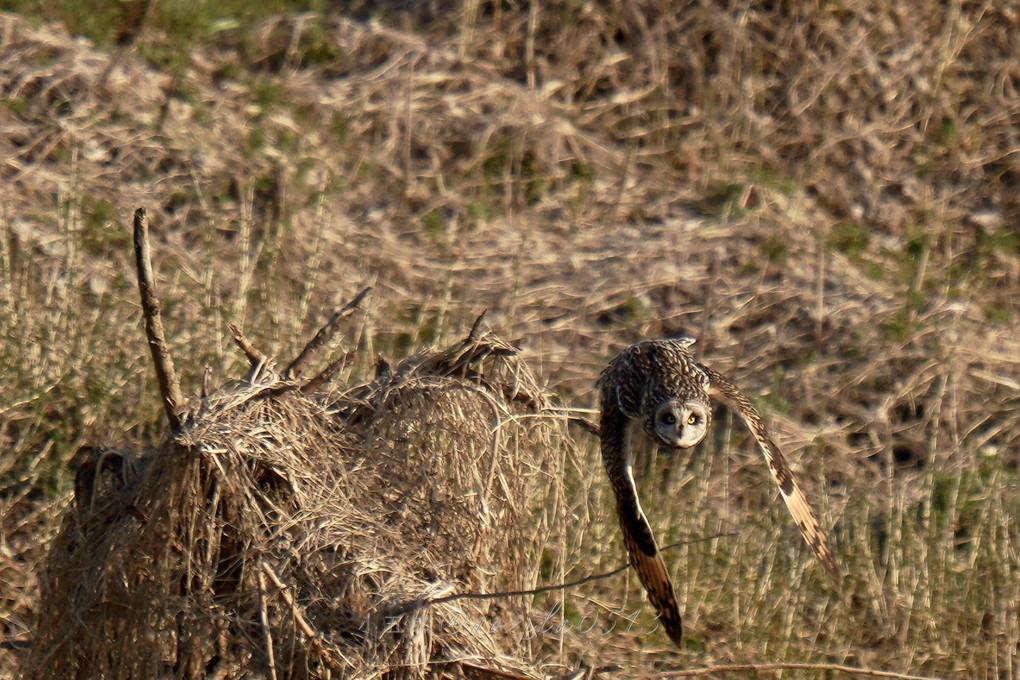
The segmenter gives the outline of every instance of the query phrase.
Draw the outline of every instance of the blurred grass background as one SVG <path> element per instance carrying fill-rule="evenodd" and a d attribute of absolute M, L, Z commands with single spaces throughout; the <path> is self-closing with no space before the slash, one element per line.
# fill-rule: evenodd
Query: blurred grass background
<path fill-rule="evenodd" d="M 653 625 L 635 578 L 626 575 L 535 601 L 557 624 L 534 641 L 534 656 L 570 665 L 617 666 L 634 675 L 695 664 L 782 660 L 846 663 L 935 676 L 1016 678 L 1020 639 L 1018 556 L 1020 217 L 1020 4 L 906 2 L 783 3 L 545 2 L 182 3 L 0 2 L 0 153 L 5 189 L 0 220 L 0 519 L 0 614 L 5 640 L 29 637 L 41 557 L 71 490 L 67 461 L 85 441 L 143 447 L 160 436 L 160 411 L 140 325 L 128 229 L 134 207 L 149 209 L 168 332 L 186 392 L 196 394 L 205 365 L 223 382 L 244 372 L 224 325 L 236 322 L 267 351 L 289 357 L 338 305 L 367 283 L 376 286 L 363 321 L 347 343 L 361 343 L 359 371 L 370 372 L 375 356 L 400 357 L 428 344 L 461 336 L 482 307 L 497 332 L 524 340 L 528 360 L 565 404 L 594 408 L 593 382 L 611 354 L 637 339 L 682 331 L 695 335 L 704 359 L 753 394 L 833 533 L 850 577 L 836 593 L 799 544 L 749 437 L 720 411 L 711 440 L 689 454 L 648 453 L 640 485 L 660 542 L 695 541 L 667 553 L 683 604 L 688 641 L 678 652 Z M 550 500 L 543 574 L 551 583 L 614 567 L 624 559 L 594 442 L 578 433 L 576 447 L 535 456 L 560 456 L 566 473 Z M 4 649 L 0 669 L 12 674 L 17 651 Z M 639 613 L 636 626 L 612 612 Z"/>

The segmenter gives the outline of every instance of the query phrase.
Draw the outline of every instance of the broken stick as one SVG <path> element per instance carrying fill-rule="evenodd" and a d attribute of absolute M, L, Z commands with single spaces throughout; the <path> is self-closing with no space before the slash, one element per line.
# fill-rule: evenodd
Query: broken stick
<path fill-rule="evenodd" d="M 178 430 L 181 424 L 181 415 L 184 409 L 184 399 L 165 338 L 165 333 L 161 318 L 161 305 L 156 294 L 148 235 L 148 224 L 145 208 L 138 208 L 134 214 L 133 233 L 139 289 L 147 339 L 154 362 L 160 393 L 171 430 Z"/>
<path fill-rule="evenodd" d="M 358 309 L 371 287 L 365 287 L 355 297 L 341 309 L 335 313 L 307 344 L 300 353 L 285 370 L 283 375 L 288 378 L 299 378 L 304 366 L 315 351 L 328 342 L 337 329 L 339 321 L 349 316 Z"/>

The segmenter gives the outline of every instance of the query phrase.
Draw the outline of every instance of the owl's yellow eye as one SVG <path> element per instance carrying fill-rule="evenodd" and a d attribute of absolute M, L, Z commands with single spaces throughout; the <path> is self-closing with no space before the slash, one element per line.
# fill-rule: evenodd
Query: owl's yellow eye
<path fill-rule="evenodd" d="M 698 417 L 696 414 L 692 414 L 687 418 L 687 423 L 691 425 L 696 424 L 698 421 Z"/>

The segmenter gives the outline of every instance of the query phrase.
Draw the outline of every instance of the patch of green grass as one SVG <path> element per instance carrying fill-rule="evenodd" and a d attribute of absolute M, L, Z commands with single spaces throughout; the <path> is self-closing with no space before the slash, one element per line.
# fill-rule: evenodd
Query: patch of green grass
<path fill-rule="evenodd" d="M 305 156 L 298 159 L 295 163 L 293 174 L 293 179 L 300 184 L 305 184 L 311 171 L 319 165 L 318 159 L 310 156 Z"/>
<path fill-rule="evenodd" d="M 504 199 L 508 196 L 514 201 L 529 206 L 534 206 L 546 197 L 551 190 L 557 187 L 557 179 L 552 168 L 546 167 L 540 159 L 527 147 L 525 142 L 513 136 L 507 136 L 500 139 L 492 140 L 486 148 L 477 150 L 476 153 L 483 158 L 481 165 L 484 182 L 479 195 L 474 196 L 474 200 L 493 201 L 498 197 Z"/>
<path fill-rule="evenodd" d="M 83 220 L 81 238 L 82 244 L 86 251 L 94 255 L 100 255 L 113 250 L 124 250 L 131 246 L 131 235 L 117 223 L 120 217 L 117 206 L 107 199 L 98 199 L 87 195 L 81 198 L 81 212 Z"/>
<path fill-rule="evenodd" d="M 752 168 L 750 175 L 752 179 L 757 183 L 765 187 L 776 190 L 787 196 L 791 195 L 796 191 L 798 187 L 797 183 L 790 179 L 783 176 L 773 168 L 762 167 Z"/>
<path fill-rule="evenodd" d="M 421 224 L 424 232 L 434 240 L 439 240 L 445 235 L 446 229 L 446 222 L 437 210 L 432 210 L 421 216 Z"/>
<path fill-rule="evenodd" d="M 912 324 L 910 320 L 908 310 L 905 308 L 900 310 L 891 318 L 883 324 L 883 331 L 888 339 L 898 342 L 905 342 L 910 338 L 911 334 Z"/>
<path fill-rule="evenodd" d="M 12 114 L 16 116 L 20 116 L 25 114 L 27 110 L 27 103 L 23 98 L 17 97 L 5 97 L 2 101 L 4 107 Z"/>
<path fill-rule="evenodd" d="M 781 263 L 785 258 L 787 254 L 787 244 L 785 239 L 780 235 L 775 233 L 770 235 L 761 242 L 760 246 L 763 257 L 770 262 L 777 263 Z"/>
<path fill-rule="evenodd" d="M 784 414 L 789 412 L 791 407 L 791 403 L 782 393 L 782 385 L 786 372 L 783 367 L 777 365 L 773 371 L 770 387 L 768 393 L 756 399 L 755 398 L 756 406 L 763 416 L 773 412 Z"/>
<path fill-rule="evenodd" d="M 202 98 L 202 91 L 194 82 L 182 77 L 176 77 L 171 82 L 168 94 L 176 98 L 193 106 L 200 105 L 204 105 Z"/>
<path fill-rule="evenodd" d="M 345 141 L 348 135 L 350 124 L 349 118 L 340 113 L 335 113 L 328 126 L 328 132 L 336 141 L 341 142 Z"/>
<path fill-rule="evenodd" d="M 439 328 L 437 315 L 429 315 L 422 318 L 418 326 L 415 338 L 415 343 L 417 346 L 428 345 L 434 342 L 442 329 Z"/>
<path fill-rule="evenodd" d="M 937 128 L 937 139 L 940 144 L 947 148 L 956 148 L 960 142 L 960 132 L 955 121 L 945 116 L 940 122 Z"/>
<path fill-rule="evenodd" d="M 172 74 L 180 75 L 185 72 L 189 61 L 187 50 L 178 45 L 154 42 L 143 42 L 139 47 L 140 56 L 154 66 L 165 70 Z"/>
<path fill-rule="evenodd" d="M 574 179 L 589 182 L 595 180 L 598 176 L 598 170 L 593 166 L 582 163 L 573 163 L 570 167 L 570 176 Z"/>
<path fill-rule="evenodd" d="M 337 61 L 342 55 L 342 50 L 321 22 L 314 21 L 306 24 L 298 47 L 298 64 L 303 67 L 312 67 Z"/>
<path fill-rule="evenodd" d="M 251 90 L 260 109 L 257 118 L 261 119 L 277 108 L 285 101 L 286 97 L 284 87 L 278 80 L 265 77 L 259 77 L 254 79 L 251 85 Z"/>
<path fill-rule="evenodd" d="M 214 39 L 225 20 L 231 20 L 243 31 L 255 23 L 275 14 L 310 11 L 322 13 L 330 9 L 329 3 L 324 0 L 196 0 L 160 0 L 153 3 L 148 20 L 148 30 L 155 34 L 164 34 L 169 42 L 179 47 L 187 47 Z M 136 13 L 142 8 L 139 2 L 109 2 L 105 0 L 54 0 L 50 3 L 39 0 L 2 0 L 0 9 L 62 22 L 72 35 L 87 37 L 98 45 L 111 47 L 125 29 L 137 23 Z M 313 46 L 319 42 L 310 36 Z M 320 45 L 319 51 L 328 49 Z"/>
<path fill-rule="evenodd" d="M 472 219 L 477 222 L 486 222 L 491 220 L 493 213 L 492 208 L 487 204 L 477 200 L 473 200 L 468 203 L 468 212 Z"/>
<path fill-rule="evenodd" d="M 511 159 L 515 154 L 515 146 L 510 138 L 505 138 L 496 141 L 484 149 L 484 159 L 482 163 L 483 174 L 490 182 L 499 182 L 504 176 L 511 163 Z"/>
<path fill-rule="evenodd" d="M 629 325 L 648 316 L 648 311 L 646 306 L 639 296 L 630 295 L 621 303 L 598 314 L 598 322 L 603 325 Z"/>
<path fill-rule="evenodd" d="M 533 206 L 539 203 L 545 196 L 549 188 L 547 180 L 548 175 L 536 157 L 528 154 L 523 158 L 521 165 L 521 177 L 525 184 L 524 196 L 527 206 Z"/>
<path fill-rule="evenodd" d="M 864 268 L 865 274 L 871 279 L 877 281 L 884 280 L 887 275 L 886 270 L 881 263 L 874 261 L 869 261 L 865 263 Z"/>
<path fill-rule="evenodd" d="M 871 234 L 868 228 L 855 221 L 844 221 L 836 224 L 830 232 L 827 241 L 830 248 L 844 253 L 851 257 L 858 256 L 866 250 L 870 242 Z"/>
<path fill-rule="evenodd" d="M 908 234 L 905 246 L 905 250 L 908 255 L 915 259 L 921 257 L 928 248 L 930 248 L 932 239 L 930 234 L 923 226 L 915 225 L 908 226 Z"/>
<path fill-rule="evenodd" d="M 196 125 L 206 127 L 212 123 L 212 113 L 207 105 L 203 102 L 192 102 L 192 106 L 190 109 L 190 120 Z"/>
<path fill-rule="evenodd" d="M 996 253 L 1010 257 L 1016 257 L 1020 249 L 1020 234 L 1012 228 L 1008 226 L 1003 226 L 991 233 L 981 232 L 979 238 L 979 246 L 984 252 L 991 253 Z"/>
<path fill-rule="evenodd" d="M 55 143 L 46 158 L 58 165 L 70 165 L 72 154 L 71 148 L 68 144 L 66 140 L 62 139 Z"/>
<path fill-rule="evenodd" d="M 983 311 L 986 319 L 992 323 L 1001 324 L 1011 324 L 1013 320 L 1014 316 L 1012 309 L 1004 304 L 999 304 L 995 303 L 984 306 Z"/>
<path fill-rule="evenodd" d="M 266 131 L 261 127 L 256 125 L 250 129 L 245 139 L 245 144 L 242 150 L 246 158 L 251 158 L 259 154 L 266 146 L 269 140 Z"/>
<path fill-rule="evenodd" d="M 729 218 L 739 218 L 745 211 L 739 207 L 738 202 L 742 196 L 745 189 L 745 184 L 726 181 L 718 181 L 712 183 L 703 201 L 705 208 L 706 214 Z"/>

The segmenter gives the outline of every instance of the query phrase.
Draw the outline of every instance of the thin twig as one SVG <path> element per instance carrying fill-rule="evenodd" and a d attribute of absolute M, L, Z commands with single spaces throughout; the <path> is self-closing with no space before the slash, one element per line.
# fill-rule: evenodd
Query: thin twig
<path fill-rule="evenodd" d="M 430 606 L 464 599 L 479 600 L 486 600 L 520 596 L 525 596 L 557 591 L 575 587 L 593 581 L 611 577 L 628 569 L 631 565 L 627 563 L 609 571 L 597 574 L 593 574 L 574 581 L 538 587 L 534 589 L 484 593 L 457 593 L 442 597 L 423 601 L 420 606 Z"/>
<path fill-rule="evenodd" d="M 824 295 L 825 291 L 825 273 L 826 263 L 825 259 L 826 253 L 825 241 L 820 232 L 817 238 L 817 246 L 818 250 L 817 261 L 816 290 L 815 335 L 816 351 L 820 352 L 824 349 L 822 344 L 823 340 L 825 305 Z"/>
<path fill-rule="evenodd" d="M 466 677 L 479 678 L 483 678 L 486 680 L 532 680 L 537 676 L 529 675 L 525 675 L 505 670 L 482 666 L 464 661 L 460 661 L 459 664 Z"/>
<path fill-rule="evenodd" d="M 124 12 L 127 16 L 118 28 L 117 42 L 119 46 L 96 84 L 95 89 L 100 92 L 106 93 L 107 83 L 112 72 L 122 60 L 125 55 L 132 50 L 148 22 L 155 0 L 143 0 L 143 3 L 131 3 L 132 7 Z M 167 99 L 171 98 L 168 93 Z"/>
<path fill-rule="evenodd" d="M 481 325 L 487 313 L 487 309 L 483 309 L 474 322 L 468 336 L 465 338 L 464 343 L 473 342 L 477 341 L 481 335 Z"/>
<path fill-rule="evenodd" d="M 211 391 L 212 368 L 208 365 L 205 365 L 203 372 L 201 391 L 201 400 L 206 401 Z"/>
<path fill-rule="evenodd" d="M 585 418 L 578 416 L 568 416 L 567 419 L 568 422 L 579 426 L 590 434 L 596 437 L 600 437 L 600 429 L 599 425 Z"/>
<path fill-rule="evenodd" d="M 276 671 L 275 656 L 273 646 L 274 646 L 267 608 L 267 592 L 265 581 L 264 571 L 259 571 L 257 576 L 260 595 L 259 604 L 259 611 L 260 621 L 262 625 L 266 647 L 267 659 L 271 680 L 277 680 L 278 676 Z"/>
<path fill-rule="evenodd" d="M 534 589 L 486 593 L 459 593 L 415 603 L 423 607 L 464 599 L 485 600 L 509 597 L 532 595 L 562 590 L 582 585 L 592 581 L 609 578 L 628 569 L 631 565 L 627 563 L 609 571 L 590 575 L 574 581 L 538 587 Z M 717 534 L 689 541 L 682 541 L 670 544 L 659 549 L 663 552 L 680 546 L 694 544 L 736 535 L 735 531 Z"/>
<path fill-rule="evenodd" d="M 306 345 L 297 357 L 288 365 L 283 374 L 285 378 L 294 378 L 299 377 L 305 365 L 313 353 L 328 341 L 336 331 L 338 323 L 358 309 L 371 287 L 367 287 L 362 290 L 348 303 L 341 309 L 337 311 Z"/>
<path fill-rule="evenodd" d="M 265 575 L 278 590 L 286 603 L 290 607 L 294 621 L 316 650 L 324 661 L 334 670 L 338 672 L 342 671 L 342 667 L 333 656 L 332 652 L 324 647 L 319 634 L 308 622 L 304 614 L 304 610 L 291 593 L 289 589 L 270 566 L 266 562 L 261 562 L 261 566 Z"/>
<path fill-rule="evenodd" d="M 266 356 L 253 345 L 243 334 L 235 324 L 229 322 L 228 327 L 234 341 L 247 357 L 251 366 L 255 366 L 266 361 Z"/>
<path fill-rule="evenodd" d="M 796 670 L 806 670 L 813 671 L 815 675 L 819 675 L 823 671 L 837 672 L 852 675 L 891 678 L 899 680 L 936 680 L 929 676 L 920 676 L 880 670 L 848 666 L 838 664 L 788 663 L 741 664 L 723 665 L 691 669 L 671 671 L 641 676 L 634 676 L 636 680 L 669 680 L 675 678 L 683 678 L 726 673 L 736 673 L 745 674 L 767 671 Z"/>
<path fill-rule="evenodd" d="M 133 232 L 139 290 L 147 338 L 154 363 L 161 395 L 171 430 L 179 430 L 184 404 L 184 397 L 174 367 L 165 338 L 165 333 L 161 318 L 161 305 L 157 297 L 152 268 L 150 247 L 148 237 L 148 224 L 145 208 L 138 208 L 134 214 Z"/>
<path fill-rule="evenodd" d="M 317 390 L 324 384 L 330 380 L 341 370 L 348 365 L 355 354 L 355 349 L 345 353 L 339 358 L 330 364 L 317 375 L 299 388 L 302 393 L 309 394 Z"/>
<path fill-rule="evenodd" d="M 261 566 L 266 575 L 272 583 L 279 591 L 285 602 L 290 606 L 295 622 L 307 638 L 314 639 L 318 637 L 316 632 L 306 620 L 301 610 L 286 586 L 269 565 L 263 562 Z"/>

